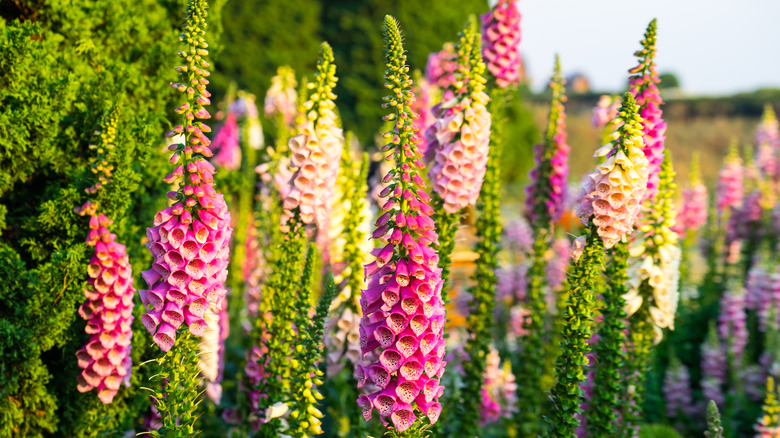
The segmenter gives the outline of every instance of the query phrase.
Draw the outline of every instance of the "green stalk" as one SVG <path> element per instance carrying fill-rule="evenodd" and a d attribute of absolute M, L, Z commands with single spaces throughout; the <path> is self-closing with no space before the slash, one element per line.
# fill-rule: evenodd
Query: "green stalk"
<path fill-rule="evenodd" d="M 162 419 L 162 427 L 158 430 L 149 431 L 150 436 L 164 438 L 186 438 L 198 436 L 199 431 L 194 428 L 197 419 L 196 412 L 200 402 L 199 397 L 201 393 L 199 386 L 201 379 L 198 366 L 198 340 L 188 331 L 184 331 L 177 340 L 173 347 L 162 357 L 156 360 L 161 371 L 150 379 L 161 390 L 153 390 L 152 396 L 156 402 L 156 407 Z"/>
<path fill-rule="evenodd" d="M 606 269 L 607 286 L 603 294 L 604 308 L 602 312 L 603 319 L 598 331 L 599 338 L 595 348 L 598 364 L 595 370 L 594 392 L 587 418 L 588 436 L 610 438 L 615 437 L 623 384 L 620 371 L 624 367 L 625 361 L 624 347 L 626 339 L 625 328 L 625 301 L 623 296 L 627 293 L 628 243 L 620 242 L 608 251 L 611 261 Z"/>
<path fill-rule="evenodd" d="M 479 256 L 476 262 L 476 270 L 472 278 L 477 283 L 471 290 L 473 296 L 471 304 L 471 312 L 467 319 L 467 330 L 469 334 L 466 344 L 466 351 L 470 360 L 463 362 L 465 386 L 461 406 L 463 411 L 461 432 L 468 436 L 477 436 L 479 432 L 481 390 L 484 382 L 484 375 L 492 334 L 495 294 L 497 259 L 501 235 L 500 212 L 500 167 L 502 147 L 496 136 L 492 135 L 485 177 L 477 205 L 479 216 L 476 224 L 478 241 L 476 250 Z M 494 99 L 491 110 L 491 114 L 496 114 L 500 99 Z"/>
<path fill-rule="evenodd" d="M 623 413 L 622 418 L 622 437 L 633 437 L 642 419 L 642 404 L 644 403 L 645 383 L 648 365 L 648 361 L 653 343 L 654 335 L 653 324 L 646 306 L 642 306 L 629 320 L 630 332 L 627 346 L 628 353 L 626 361 L 626 367 L 623 390 L 626 395 L 622 408 Z M 651 288 L 645 281 L 640 287 L 640 293 L 647 293 L 646 288 Z"/>
<path fill-rule="evenodd" d="M 580 405 L 584 395 L 580 385 L 585 379 L 584 367 L 588 365 L 587 353 L 591 350 L 587 342 L 592 337 L 592 318 L 594 303 L 593 285 L 603 270 L 603 243 L 591 219 L 588 226 L 589 232 L 584 250 L 567 276 L 569 287 L 569 294 L 566 309 L 563 314 L 563 327 L 561 335 L 561 353 L 556 362 L 556 383 L 550 391 L 550 411 L 546 419 L 550 427 L 550 436 L 558 438 L 574 438 L 576 429 L 580 422 L 577 416 L 581 411 Z"/>

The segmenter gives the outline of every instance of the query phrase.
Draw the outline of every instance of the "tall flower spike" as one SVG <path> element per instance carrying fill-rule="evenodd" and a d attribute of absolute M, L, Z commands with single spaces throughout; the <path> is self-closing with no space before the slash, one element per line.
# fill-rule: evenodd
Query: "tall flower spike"
<path fill-rule="evenodd" d="M 432 112 L 436 120 L 425 133 L 428 146 L 428 154 L 434 158 L 428 173 L 433 189 L 443 202 L 443 209 L 448 213 L 452 214 L 469 205 L 475 205 L 483 182 L 488 158 L 491 118 L 486 106 L 490 99 L 485 92 L 485 65 L 479 54 L 479 37 L 476 31 L 475 20 L 472 16 L 462 33 L 456 48 L 458 55 L 458 67 L 455 73 L 456 80 L 449 88 L 453 96 L 434 106 Z"/>
<path fill-rule="evenodd" d="M 568 175 L 568 161 L 569 147 L 566 143 L 567 136 L 565 122 L 565 81 L 561 74 L 559 58 L 556 54 L 554 74 L 550 82 L 552 94 L 547 130 L 544 142 L 535 146 L 535 167 L 530 174 L 531 183 L 526 190 L 526 209 L 531 222 L 541 227 L 546 227 L 559 220 L 564 210 Z"/>
<path fill-rule="evenodd" d="M 717 186 L 716 197 L 717 195 L 717 208 L 720 216 L 730 210 L 742 207 L 743 198 L 744 178 L 744 171 L 738 148 L 736 141 L 733 141 L 731 145 L 723 167 L 720 171 Z"/>
<path fill-rule="evenodd" d="M 700 160 L 698 152 L 695 152 L 692 158 L 690 170 L 690 185 L 682 190 L 681 198 L 678 209 L 674 230 L 681 236 L 688 232 L 692 232 L 696 231 L 706 224 L 707 219 L 708 197 L 708 192 L 706 187 L 701 180 L 699 164 Z"/>
<path fill-rule="evenodd" d="M 690 384 L 690 377 L 688 369 L 680 360 L 673 356 L 667 369 L 664 381 L 664 386 L 663 390 L 666 403 L 666 411 L 669 418 L 683 419 L 695 415 L 697 408 L 693 403 Z"/>
<path fill-rule="evenodd" d="M 239 168 L 241 163 L 241 150 L 239 144 L 239 131 L 235 113 L 228 109 L 224 124 L 217 133 L 211 146 L 211 148 L 217 152 L 212 160 L 216 167 L 228 170 L 235 170 Z"/>
<path fill-rule="evenodd" d="M 755 425 L 755 429 L 758 433 L 757 438 L 774 438 L 780 435 L 780 403 L 778 400 L 779 396 L 775 388 L 775 383 L 773 377 L 768 377 L 766 387 L 766 395 L 763 407 L 763 415 Z"/>
<path fill-rule="evenodd" d="M 271 85 L 266 94 L 264 102 L 264 112 L 266 117 L 270 118 L 278 116 L 284 124 L 291 126 L 294 124 L 297 108 L 298 97 L 296 88 L 298 85 L 295 76 L 294 70 L 288 66 L 282 66 L 277 69 L 277 74 L 271 78 Z"/>
<path fill-rule="evenodd" d="M 655 326 L 657 335 L 664 328 L 674 329 L 674 320 L 679 298 L 679 279 L 681 252 L 678 242 L 678 235 L 671 230 L 675 223 L 675 210 L 673 201 L 676 190 L 674 179 L 674 172 L 668 156 L 662 164 L 659 187 L 659 194 L 652 204 L 646 203 L 646 212 L 643 223 L 630 247 L 631 258 L 627 272 L 629 290 L 625 297 L 629 316 L 633 315 L 644 304 Z"/>
<path fill-rule="evenodd" d="M 373 253 L 377 260 L 364 267 L 368 285 L 361 295 L 362 317 L 360 331 L 360 343 L 366 363 L 357 366 L 358 388 L 372 383 L 379 389 L 360 396 L 357 401 L 365 418 L 369 420 L 375 407 L 385 423 L 390 418 L 397 433 L 411 433 L 419 427 L 417 415 L 422 412 L 433 425 L 442 411 L 438 400 L 444 389 L 438 382 L 444 371 L 445 343 L 443 333 L 446 317 L 441 295 L 442 284 L 436 251 L 430 247 L 437 241 L 436 226 L 430 217 L 433 212 L 418 169 L 425 169 L 416 146 L 419 141 L 411 106 L 415 99 L 397 20 L 386 15 L 384 25 L 386 48 L 385 88 L 391 92 L 384 99 L 383 107 L 392 111 L 383 118 L 394 123 L 393 129 L 383 135 L 389 141 L 385 149 L 393 151 L 396 165 L 384 178 L 390 183 L 383 196 L 389 199 L 382 207 L 384 213 L 377 221 L 373 237 L 383 243 Z M 379 354 L 371 355 L 376 349 Z"/>
<path fill-rule="evenodd" d="M 155 215 L 153 227 L 146 230 L 149 241 L 146 245 L 154 259 L 152 268 L 141 273 L 149 288 L 139 292 L 147 311 L 142 317 L 143 324 L 152 335 L 155 343 L 166 353 L 174 345 L 179 327 L 185 324 L 193 336 L 201 337 L 207 325 L 203 315 L 208 307 L 221 308 L 226 292 L 224 285 L 227 275 L 232 229 L 230 225 L 231 217 L 222 195 L 217 193 L 213 186 L 215 168 L 205 159 L 212 156 L 210 141 L 206 135 L 211 129 L 202 121 L 211 117 L 205 106 L 210 104 L 207 88 L 210 64 L 205 59 L 208 53 L 205 37 L 207 3 L 203 0 L 190 0 L 187 9 L 187 19 L 183 33 L 178 38 L 185 48 L 178 53 L 184 64 L 175 68 L 180 74 L 180 82 L 171 85 L 182 93 L 185 101 L 176 111 L 180 116 L 179 124 L 167 134 L 172 138 L 183 135 L 183 143 L 174 143 L 168 148 L 174 152 L 169 162 L 176 168 L 164 180 L 169 183 L 178 183 L 178 190 L 169 192 L 168 196 L 174 201 L 173 205 L 160 211 Z"/>
<path fill-rule="evenodd" d="M 81 215 L 90 214 L 90 220 L 86 243 L 95 248 L 86 271 L 89 277 L 84 293 L 87 300 L 79 307 L 78 314 L 88 322 L 84 330 L 90 335 L 88 341 L 76 354 L 78 364 L 82 371 L 78 377 L 77 389 L 82 393 L 97 388 L 98 398 L 105 404 L 111 403 L 121 385 L 130 386 L 132 362 L 130 355 L 131 350 L 133 298 L 134 293 L 132 270 L 125 247 L 115 241 L 117 236 L 108 231 L 112 221 L 102 214 L 97 214 L 98 202 L 88 201 L 85 205 L 76 209 Z M 97 153 L 97 157 L 91 159 L 91 171 L 98 175 L 98 183 L 84 190 L 89 194 L 97 194 L 109 183 L 113 168 L 111 164 L 118 121 L 118 110 L 112 106 L 103 119 L 100 130 L 95 132 L 99 141 L 89 148 Z"/>
<path fill-rule="evenodd" d="M 598 166 L 597 170 L 590 174 L 582 186 L 582 202 L 575 210 L 582 224 L 587 225 L 590 217 L 593 216 L 593 223 L 597 228 L 606 248 L 610 248 L 620 241 L 625 241 L 627 234 L 631 232 L 647 187 L 648 169 L 648 162 L 643 152 L 642 121 L 633 97 L 630 93 L 626 93 L 617 118 L 623 122 L 614 134 L 611 142 L 604 145 L 594 153 L 596 157 L 607 157 L 606 161 Z"/>
<path fill-rule="evenodd" d="M 496 85 L 501 88 L 518 84 L 522 70 L 522 61 L 519 48 L 521 37 L 520 23 L 521 15 L 518 9 L 516 0 L 499 0 L 493 8 L 481 17 L 482 47 L 482 54 L 489 70 L 496 79 Z"/>
<path fill-rule="evenodd" d="M 630 91 L 636 100 L 643 123 L 644 145 L 642 149 L 648 161 L 649 171 L 647 186 L 646 198 L 653 198 L 658 191 L 658 185 L 661 163 L 664 159 L 666 122 L 663 120 L 661 106 L 663 102 L 657 85 L 660 81 L 655 62 L 656 46 L 656 32 L 657 20 L 653 19 L 648 26 L 644 38 L 641 42 L 643 48 L 634 54 L 639 58 L 639 65 L 629 70 L 631 76 L 629 80 Z"/>
<path fill-rule="evenodd" d="M 454 44 L 450 42 L 444 44 L 441 51 L 430 53 L 426 63 L 425 74 L 425 79 L 431 84 L 445 90 L 449 88 L 455 81 L 455 72 L 458 66 L 458 62 Z"/>
<path fill-rule="evenodd" d="M 301 221 L 305 224 L 314 222 L 320 231 L 319 236 L 327 236 L 328 224 L 332 203 L 334 188 L 338 174 L 344 138 L 342 131 L 338 126 L 334 100 L 336 96 L 332 91 L 337 82 L 333 51 L 328 43 L 322 42 L 314 82 L 308 84 L 308 88 L 314 90 L 303 106 L 306 113 L 306 120 L 300 128 L 300 133 L 289 141 L 291 158 L 290 165 L 294 173 L 290 182 L 291 189 L 284 199 L 285 221 L 293 215 L 293 210 L 299 209 Z"/>
<path fill-rule="evenodd" d="M 707 425 L 707 431 L 703 432 L 706 438 L 724 438 L 724 430 L 721 424 L 721 420 L 719 411 L 716 404 L 713 400 L 710 400 L 707 407 L 706 419 Z"/>

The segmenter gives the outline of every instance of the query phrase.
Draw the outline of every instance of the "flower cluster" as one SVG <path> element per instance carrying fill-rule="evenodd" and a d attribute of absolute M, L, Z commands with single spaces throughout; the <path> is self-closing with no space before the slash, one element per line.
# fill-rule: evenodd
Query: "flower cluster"
<path fill-rule="evenodd" d="M 433 104 L 435 91 L 433 87 L 425 78 L 417 75 L 414 90 L 417 99 L 412 105 L 412 109 L 418 116 L 415 120 L 415 125 L 418 131 L 424 133 L 433 124 L 435 120 L 431 110 Z M 418 145 L 418 149 L 423 156 L 427 154 L 428 145 L 424 135 Z"/>
<path fill-rule="evenodd" d="M 617 116 L 618 111 L 620 107 L 620 99 L 616 96 L 602 95 L 593 110 L 593 114 L 591 120 L 592 125 L 596 128 L 605 129 L 610 122 L 614 120 Z"/>
<path fill-rule="evenodd" d="M 479 54 L 479 37 L 472 25 L 467 27 L 457 44 L 458 66 L 455 75 L 455 81 L 450 87 L 453 96 L 437 105 L 431 110 L 436 120 L 425 133 L 429 156 L 433 155 L 433 163 L 429 170 L 428 175 L 434 190 L 443 201 L 443 208 L 448 213 L 455 213 L 468 205 L 475 205 L 484 179 L 488 156 L 490 138 L 491 116 L 486 106 L 490 99 L 484 91 L 485 78 L 483 77 L 485 65 Z"/>
<path fill-rule="evenodd" d="M 516 0 L 499 0 L 495 7 L 481 17 L 482 47 L 482 55 L 485 60 L 488 69 L 496 79 L 497 86 L 501 88 L 517 84 L 520 79 L 522 62 L 519 47 L 521 38 L 520 25 L 521 15 L 517 7 Z"/>
<path fill-rule="evenodd" d="M 314 82 L 309 84 L 309 88 L 317 90 L 304 105 L 307 115 L 307 119 L 300 129 L 300 134 L 290 139 L 289 144 L 291 169 L 294 173 L 290 181 L 291 188 L 284 198 L 285 222 L 293 215 L 293 210 L 298 209 L 301 221 L 306 224 L 314 222 L 324 235 L 329 228 L 328 223 L 331 211 L 334 188 L 338 174 L 343 144 L 343 134 L 337 123 L 335 111 L 335 95 L 332 91 L 336 84 L 335 67 L 332 50 L 327 43 L 323 43 Z"/>
<path fill-rule="evenodd" d="M 221 383 L 223 375 L 224 369 L 225 341 L 229 333 L 229 323 L 227 309 L 223 304 L 221 309 L 214 309 L 210 307 L 206 310 L 204 317 L 207 327 L 200 341 L 200 352 L 198 366 L 207 384 L 207 388 L 206 392 L 208 396 L 214 403 L 219 404 L 221 399 L 222 391 Z"/>
<path fill-rule="evenodd" d="M 678 418 L 682 415 L 687 416 L 692 416 L 697 414 L 697 407 L 693 403 L 690 382 L 690 375 L 687 367 L 674 357 L 673 357 L 667 370 L 664 381 L 664 393 L 666 401 L 666 409 L 667 415 L 671 418 Z"/>
<path fill-rule="evenodd" d="M 780 272 L 774 267 L 767 268 L 759 263 L 750 269 L 746 286 L 747 292 L 745 307 L 750 310 L 755 310 L 758 316 L 759 331 L 765 332 L 771 327 L 780 327 Z"/>
<path fill-rule="evenodd" d="M 741 207 L 743 199 L 743 185 L 744 171 L 740 157 L 736 145 L 732 145 L 725 162 L 724 167 L 720 170 L 719 175 L 716 192 L 717 208 L 720 214 L 729 210 Z"/>
<path fill-rule="evenodd" d="M 775 149 L 780 148 L 780 124 L 778 121 L 773 108 L 770 104 L 766 104 L 762 117 L 761 122 L 756 128 L 755 139 L 758 145 L 766 144 Z"/>
<path fill-rule="evenodd" d="M 484 376 L 484 384 L 481 393 L 480 409 L 481 413 L 480 418 L 480 425 L 484 425 L 495 422 L 502 418 L 510 418 L 517 410 L 517 401 L 515 377 L 511 370 L 509 362 L 505 362 L 502 367 L 498 351 L 492 347 L 486 359 L 486 366 Z"/>
<path fill-rule="evenodd" d="M 293 69 L 287 66 L 283 66 L 278 68 L 276 75 L 271 78 L 271 85 L 267 91 L 264 103 L 264 112 L 266 116 L 270 118 L 278 115 L 286 125 L 290 126 L 294 123 L 297 112 L 297 105 L 298 97 L 296 89 L 297 83 Z"/>
<path fill-rule="evenodd" d="M 77 388 L 81 393 L 97 388 L 99 399 L 105 404 L 111 403 L 122 383 L 129 387 L 132 363 L 130 355 L 131 350 L 133 298 L 134 293 L 132 272 L 125 246 L 115 242 L 116 236 L 108 231 L 107 227 L 114 223 L 102 214 L 90 217 L 90 230 L 87 243 L 96 248 L 87 270 L 89 276 L 88 287 L 84 290 L 87 300 L 79 307 L 79 315 L 87 321 L 86 331 L 90 336 L 87 344 L 76 353 L 79 367 L 83 370 L 79 376 Z"/>
<path fill-rule="evenodd" d="M 239 130 L 239 137 L 250 147 L 257 150 L 263 147 L 264 143 L 264 136 L 254 95 L 242 91 L 237 92 L 238 98 L 229 106 L 228 111 L 233 113 L 239 120 L 243 120 L 242 129 Z"/>
<path fill-rule="evenodd" d="M 662 161 L 664 160 L 666 123 L 663 119 L 660 107 L 663 103 L 657 84 L 661 82 L 655 65 L 656 43 L 656 22 L 654 18 L 649 25 L 642 41 L 642 50 L 637 51 L 634 55 L 640 58 L 639 64 L 628 72 L 632 74 L 629 80 L 629 87 L 640 109 L 640 114 L 643 121 L 643 132 L 645 144 L 642 149 L 648 161 L 649 176 L 648 177 L 646 197 L 653 198 L 658 191 L 659 174 Z"/>
<path fill-rule="evenodd" d="M 441 295 L 442 282 L 436 251 L 429 246 L 437 242 L 437 237 L 425 185 L 417 170 L 425 167 L 415 146 L 419 141 L 410 107 L 414 99 L 397 21 L 388 15 L 385 19 L 386 59 L 385 87 L 393 93 L 384 98 L 384 107 L 394 110 L 384 118 L 394 123 L 394 128 L 384 136 L 390 140 L 385 149 L 393 151 L 397 166 L 383 178 L 389 184 L 382 196 L 389 198 L 382 208 L 384 213 L 377 221 L 373 237 L 384 244 L 372 252 L 377 259 L 364 267 L 368 284 L 361 297 L 362 317 L 360 329 L 360 343 L 364 357 L 379 348 L 378 359 L 357 366 L 358 387 L 362 387 L 369 381 L 378 386 L 378 391 L 360 395 L 358 402 L 366 419 L 371 417 L 372 410 L 376 407 L 384 422 L 389 417 L 398 432 L 406 431 L 417 419 L 415 411 L 419 410 L 434 424 L 442 410 L 437 398 L 444 392 L 438 381 L 444 371 L 445 343 L 443 333 L 446 317 Z"/>
<path fill-rule="evenodd" d="M 213 157 L 212 162 L 218 167 L 229 171 L 238 169 L 241 163 L 241 150 L 239 144 L 239 131 L 235 113 L 228 111 L 223 125 L 216 134 L 214 140 L 209 147 L 217 154 Z"/>
<path fill-rule="evenodd" d="M 732 287 L 723 295 L 720 304 L 720 312 L 718 318 L 718 333 L 721 339 L 727 339 L 729 351 L 738 363 L 740 363 L 742 354 L 747 344 L 748 338 L 745 293 L 744 289 Z"/>
<path fill-rule="evenodd" d="M 711 325 L 707 338 L 701 347 L 701 364 L 702 379 L 701 384 L 705 399 L 712 400 L 721 406 L 725 401 L 725 396 L 723 392 L 723 385 L 726 379 L 727 361 L 727 356 L 719 342 L 716 328 Z"/>
<path fill-rule="evenodd" d="M 458 59 L 454 43 L 445 43 L 441 51 L 430 54 L 427 61 L 425 71 L 425 78 L 427 82 L 444 90 L 448 89 L 455 81 L 455 72 L 458 67 Z"/>
<path fill-rule="evenodd" d="M 674 181 L 674 172 L 668 159 L 662 163 L 659 186 L 660 192 L 652 206 L 647 205 L 647 213 L 636 237 L 630 248 L 631 257 L 627 271 L 629 291 L 625 297 L 628 315 L 634 314 L 645 301 L 648 306 L 648 310 L 657 330 L 664 328 L 674 329 L 674 319 L 679 299 L 679 288 L 681 249 L 678 244 L 678 235 L 671 230 L 675 223 L 675 212 L 673 198 L 676 188 Z M 644 296 L 642 284 L 649 286 L 652 296 Z"/>
<path fill-rule="evenodd" d="M 690 185 L 682 190 L 674 230 L 681 236 L 689 231 L 695 231 L 706 224 L 708 212 L 708 190 L 701 180 L 699 172 L 698 159 L 695 158 L 692 163 L 690 173 Z"/>
<path fill-rule="evenodd" d="M 775 388 L 774 378 L 770 377 L 767 380 L 765 401 L 763 407 L 763 416 L 760 417 L 755 427 L 757 433 L 756 438 L 777 438 L 780 434 L 780 403 L 778 399 L 780 396 Z"/>
<path fill-rule="evenodd" d="M 152 335 L 155 343 L 165 352 L 174 345 L 178 328 L 185 323 L 194 337 L 201 337 L 207 326 L 204 316 L 208 307 L 221 308 L 226 291 L 224 287 L 229 259 L 229 244 L 232 233 L 230 222 L 231 217 L 222 195 L 217 193 L 213 186 L 215 168 L 205 159 L 213 155 L 206 134 L 212 130 L 202 121 L 211 117 L 205 106 L 210 104 L 210 93 L 206 90 L 209 63 L 204 59 L 208 53 L 205 38 L 205 5 L 196 1 L 188 6 L 187 24 L 179 39 L 188 49 L 178 52 L 185 64 L 176 68 L 182 81 L 171 85 L 185 95 L 185 103 L 176 109 L 183 121 L 168 133 L 168 137 L 183 137 L 183 142 L 173 144 L 168 148 L 174 152 L 169 162 L 177 167 L 163 179 L 169 184 L 178 183 L 178 190 L 169 192 L 168 196 L 175 204 L 158 212 L 154 218 L 154 226 L 147 229 L 148 248 L 154 259 L 152 268 L 141 273 L 149 288 L 140 292 L 141 299 L 148 312 L 142 316 L 142 323 Z"/>
<path fill-rule="evenodd" d="M 646 191 L 648 174 L 648 162 L 643 151 L 644 143 L 642 135 L 641 119 L 637 113 L 636 103 L 630 94 L 625 95 L 618 117 L 623 122 L 618 131 L 613 134 L 613 140 L 596 151 L 594 156 L 599 157 L 608 156 L 607 160 L 588 176 L 582 187 L 582 202 L 576 206 L 576 212 L 582 224 L 587 225 L 591 217 L 606 248 L 610 248 L 620 241 L 625 241 L 627 235 L 632 229 L 640 209 L 640 205 Z"/>
<path fill-rule="evenodd" d="M 526 190 L 526 209 L 531 222 L 543 227 L 559 220 L 564 211 L 566 199 L 568 172 L 568 157 L 570 148 L 566 143 L 567 136 L 565 122 L 565 112 L 564 103 L 566 99 L 564 92 L 565 81 L 561 74 L 559 58 L 556 56 L 554 73 L 550 85 L 553 95 L 550 107 L 550 113 L 547 131 L 544 142 L 535 146 L 534 150 L 536 167 L 529 173 L 531 183 Z"/>

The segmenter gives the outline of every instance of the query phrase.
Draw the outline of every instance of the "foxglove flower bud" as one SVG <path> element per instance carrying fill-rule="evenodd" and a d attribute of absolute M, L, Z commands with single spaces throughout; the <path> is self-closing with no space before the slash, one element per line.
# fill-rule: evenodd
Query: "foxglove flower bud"
<path fill-rule="evenodd" d="M 652 19 L 642 41 L 643 48 L 634 54 L 640 58 L 639 65 L 629 70 L 632 75 L 629 80 L 629 88 L 636 100 L 643 125 L 644 145 L 642 149 L 648 161 L 648 177 L 646 198 L 653 198 L 658 191 L 658 183 L 661 164 L 664 159 L 666 122 L 662 119 L 662 111 L 659 106 L 663 104 L 657 84 L 661 82 L 655 65 L 656 41 L 656 19 Z"/>
<path fill-rule="evenodd" d="M 483 182 L 488 158 L 491 122 L 491 116 L 486 106 L 490 99 L 484 91 L 484 77 L 485 65 L 479 56 L 475 57 L 471 56 L 472 51 L 478 52 L 480 43 L 474 29 L 467 29 L 461 35 L 457 48 L 459 66 L 455 73 L 456 81 L 449 88 L 453 96 L 436 105 L 431 111 L 437 120 L 428 128 L 425 134 L 428 145 L 428 154 L 433 160 L 428 175 L 434 190 L 443 201 L 443 207 L 446 213 L 455 213 L 468 205 L 475 205 Z"/>
<path fill-rule="evenodd" d="M 446 317 L 441 295 L 442 281 L 436 251 L 430 246 L 437 242 L 435 224 L 430 217 L 433 211 L 427 204 L 424 184 L 417 173 L 423 166 L 416 145 L 419 141 L 414 124 L 414 116 L 407 109 L 414 99 L 401 37 L 396 20 L 386 15 L 385 22 L 386 56 L 385 87 L 392 92 L 384 101 L 396 101 L 393 113 L 397 122 L 393 129 L 392 145 L 395 149 L 396 165 L 388 178 L 390 191 L 384 214 L 377 222 L 378 227 L 389 224 L 385 234 L 375 237 L 383 244 L 373 252 L 377 260 L 364 267 L 368 285 L 361 295 L 362 318 L 360 329 L 360 342 L 364 357 L 375 351 L 379 352 L 378 359 L 357 367 L 358 387 L 363 387 L 368 382 L 375 384 L 379 390 L 361 395 L 357 401 L 367 420 L 376 408 L 384 422 L 390 419 L 398 433 L 409 429 L 417 420 L 417 411 L 427 416 L 432 424 L 438 420 L 441 409 L 438 399 L 444 390 L 438 381 L 444 371 L 445 343 L 443 333 Z M 410 226 L 410 218 L 414 219 L 415 227 Z M 395 239 L 396 233 L 401 235 L 400 241 Z"/>
<path fill-rule="evenodd" d="M 521 15 L 517 7 L 516 0 L 499 0 L 492 10 L 481 16 L 482 26 L 482 54 L 489 70 L 496 79 L 496 83 L 501 89 L 511 85 L 515 85 L 519 82 L 522 71 L 522 62 L 519 47 L 521 39 L 520 25 Z"/>
<path fill-rule="evenodd" d="M 559 220 L 564 212 L 567 189 L 569 147 L 566 143 L 565 109 L 563 104 L 566 100 L 564 85 L 565 81 L 561 75 L 559 59 L 556 54 L 555 69 L 550 85 L 553 95 L 550 107 L 548 129 L 544 142 L 535 146 L 535 167 L 530 173 L 531 184 L 526 188 L 526 210 L 530 219 L 536 226 L 544 228 Z"/>

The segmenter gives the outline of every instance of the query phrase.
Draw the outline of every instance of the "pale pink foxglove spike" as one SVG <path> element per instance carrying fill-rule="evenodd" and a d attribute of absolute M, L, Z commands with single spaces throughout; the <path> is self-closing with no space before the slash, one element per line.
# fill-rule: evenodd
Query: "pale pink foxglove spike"
<path fill-rule="evenodd" d="M 235 170 L 239 168 L 241 163 L 241 150 L 239 144 L 239 133 L 235 113 L 228 111 L 224 124 L 217 133 L 211 145 L 211 149 L 217 153 L 212 160 L 216 167 L 228 170 Z"/>
<path fill-rule="evenodd" d="M 482 49 L 482 54 L 488 69 L 496 79 L 496 84 L 501 88 L 516 84 L 520 81 L 522 72 L 522 60 L 520 54 L 521 31 L 520 27 L 521 15 L 517 7 L 516 0 L 499 0 L 497 4 L 488 12 L 481 17 Z"/>

